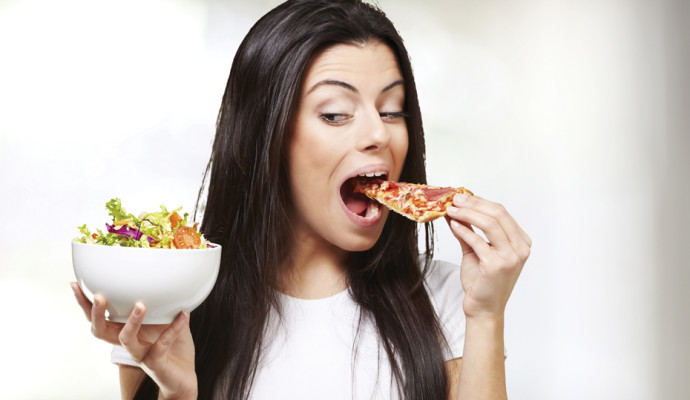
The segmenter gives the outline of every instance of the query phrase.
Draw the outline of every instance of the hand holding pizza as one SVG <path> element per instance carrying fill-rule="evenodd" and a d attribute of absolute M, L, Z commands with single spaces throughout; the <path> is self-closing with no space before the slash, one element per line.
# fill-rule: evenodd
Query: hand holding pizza
<path fill-rule="evenodd" d="M 502 319 L 505 306 L 524 264 L 530 253 L 531 240 L 503 206 L 472 195 L 472 192 L 464 188 L 442 187 L 363 178 L 353 182 L 353 190 L 379 202 L 394 211 L 412 220 L 423 223 L 445 216 L 461 246 L 463 254 L 462 265 L 462 285 L 466 293 L 463 308 L 468 318 L 477 317 L 490 317 L 495 320 Z M 484 232 L 488 242 L 474 232 L 472 225 Z"/>
<path fill-rule="evenodd" d="M 448 208 L 446 218 L 453 233 L 460 242 L 463 254 L 461 269 L 462 286 L 466 293 L 463 303 L 463 309 L 468 318 L 481 318 L 502 319 L 505 306 L 522 269 L 530 253 L 531 240 L 502 205 L 494 203 L 477 196 L 469 196 L 465 194 L 454 195 L 452 206 Z M 475 232 L 472 226 L 481 230 L 486 235 L 487 241 Z"/>

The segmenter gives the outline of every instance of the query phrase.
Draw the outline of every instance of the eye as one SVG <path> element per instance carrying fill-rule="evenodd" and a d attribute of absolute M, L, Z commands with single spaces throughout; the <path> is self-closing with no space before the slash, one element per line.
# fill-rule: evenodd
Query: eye
<path fill-rule="evenodd" d="M 347 114 L 339 113 L 324 113 L 320 114 L 320 118 L 330 125 L 341 125 L 345 123 L 350 119 L 351 119 L 351 115 Z"/>
<path fill-rule="evenodd" d="M 403 112 L 381 112 L 379 114 L 382 119 L 383 120 L 387 122 L 394 122 L 405 118 L 409 115 Z"/>

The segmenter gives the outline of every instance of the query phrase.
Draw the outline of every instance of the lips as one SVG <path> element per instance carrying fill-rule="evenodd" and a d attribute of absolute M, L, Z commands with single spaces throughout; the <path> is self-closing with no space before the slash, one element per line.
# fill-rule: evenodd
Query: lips
<path fill-rule="evenodd" d="M 359 226 L 364 227 L 369 227 L 377 224 L 383 215 L 383 211 L 379 203 L 371 199 L 360 193 L 355 193 L 353 179 L 387 179 L 389 171 L 389 167 L 384 164 L 378 164 L 376 165 L 370 165 L 353 171 L 340 186 L 340 190 L 341 204 L 345 213 L 349 219 Z"/>

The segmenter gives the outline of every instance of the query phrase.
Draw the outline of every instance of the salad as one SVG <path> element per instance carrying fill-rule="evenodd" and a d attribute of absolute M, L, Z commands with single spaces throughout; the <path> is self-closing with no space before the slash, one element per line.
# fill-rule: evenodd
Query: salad
<path fill-rule="evenodd" d="M 82 243 L 130 247 L 178 249 L 203 249 L 208 248 L 208 242 L 197 229 L 198 223 L 191 226 L 187 226 L 188 213 L 179 214 L 181 207 L 169 212 L 164 205 L 160 205 L 161 211 L 152 213 L 142 213 L 137 217 L 126 212 L 122 206 L 119 198 L 115 198 L 106 203 L 106 208 L 112 219 L 112 223 L 106 223 L 107 234 L 98 229 L 93 234 L 88 228 L 86 224 L 78 227 L 82 235 L 74 240 Z"/>

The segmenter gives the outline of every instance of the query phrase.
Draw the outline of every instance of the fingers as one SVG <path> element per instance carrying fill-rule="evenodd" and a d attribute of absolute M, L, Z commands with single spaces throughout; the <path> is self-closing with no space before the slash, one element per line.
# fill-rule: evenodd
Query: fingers
<path fill-rule="evenodd" d="M 83 311 L 87 320 L 91 323 L 91 332 L 95 337 L 112 344 L 118 344 L 117 335 L 120 324 L 113 322 L 107 321 L 105 317 L 105 313 L 107 306 L 107 300 L 100 294 L 94 294 L 94 304 L 90 302 L 76 282 L 71 282 L 70 285 L 74 293 L 76 299 Z"/>
<path fill-rule="evenodd" d="M 516 256 L 522 260 L 526 260 L 530 252 L 531 240 L 502 205 L 494 203 L 477 196 L 456 195 L 452 206 L 448 208 L 448 216 L 468 228 L 468 224 L 476 227 L 482 230 L 489 242 L 489 246 L 495 249 L 502 257 L 509 258 Z M 458 228 L 457 225 L 451 224 L 451 228 L 458 239 L 463 241 L 472 248 L 481 258 L 480 250 L 486 250 L 485 241 L 477 234 L 469 230 Z M 466 253 L 464 247 L 462 253 Z M 486 255 L 486 251 L 481 251 Z"/>
<path fill-rule="evenodd" d="M 179 336 L 185 329 L 189 329 L 189 313 L 182 311 L 175 320 L 161 335 L 149 350 L 145 360 L 148 362 L 156 363 L 163 358 L 170 348 L 176 341 Z"/>
<path fill-rule="evenodd" d="M 483 213 L 471 208 L 458 208 L 451 206 L 448 210 L 448 214 L 453 218 L 477 227 L 483 231 L 492 246 L 496 247 L 500 252 L 507 248 L 511 248 L 511 243 L 500 221 L 494 217 Z"/>
<path fill-rule="evenodd" d="M 118 337 L 120 343 L 130 354 L 135 362 L 140 363 L 145 356 L 148 350 L 149 344 L 141 342 L 138 337 L 138 334 L 142 324 L 146 310 L 144 305 L 140 303 L 136 303 L 134 308 Z"/>
<path fill-rule="evenodd" d="M 119 344 L 118 337 L 118 333 L 122 325 L 121 323 L 110 322 L 106 320 L 105 313 L 107 306 L 107 302 L 104 296 L 100 294 L 94 294 L 94 303 L 91 309 L 91 322 L 92 326 L 91 330 L 93 335 L 98 338 L 112 344 Z"/>
<path fill-rule="evenodd" d="M 491 254 L 491 250 L 490 245 L 468 226 L 455 220 L 450 220 L 450 226 L 453 233 L 460 242 L 463 253 L 464 256 L 473 252 L 481 259 L 487 259 Z"/>
<path fill-rule="evenodd" d="M 70 285 L 74 293 L 76 299 L 78 303 L 82 309 L 86 317 L 89 322 L 91 321 L 91 317 L 92 303 L 86 297 L 83 293 L 77 282 L 71 282 Z"/>
<path fill-rule="evenodd" d="M 491 202 L 478 196 L 471 196 L 464 199 L 460 196 L 455 196 L 453 204 L 459 207 L 471 208 L 483 214 L 485 214 L 499 221 L 511 243 L 515 248 L 524 243 L 529 248 L 532 243 L 530 238 L 522 229 L 512 216 L 501 204 Z"/>
<path fill-rule="evenodd" d="M 185 312 L 180 313 L 170 326 L 167 327 L 153 343 L 145 340 L 141 339 L 139 334 L 146 311 L 145 306 L 138 302 L 130 315 L 127 322 L 119 334 L 119 342 L 130 354 L 135 362 L 145 364 L 152 369 L 156 369 L 156 365 L 163 360 L 165 355 L 181 333 L 186 328 L 188 329 L 189 314 Z"/>
<path fill-rule="evenodd" d="M 451 227 L 451 231 L 458 240 L 460 244 L 463 256 L 474 252 L 471 246 L 464 241 L 461 236 L 460 236 L 454 231 L 460 228 L 455 227 L 455 230 L 452 224 L 459 224 L 464 226 L 473 231 L 470 225 L 466 223 L 462 223 L 452 219 L 447 215 L 445 217 L 446 221 L 449 225 Z"/>

